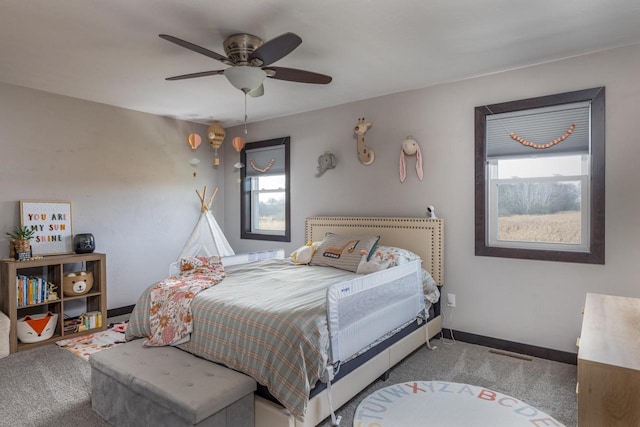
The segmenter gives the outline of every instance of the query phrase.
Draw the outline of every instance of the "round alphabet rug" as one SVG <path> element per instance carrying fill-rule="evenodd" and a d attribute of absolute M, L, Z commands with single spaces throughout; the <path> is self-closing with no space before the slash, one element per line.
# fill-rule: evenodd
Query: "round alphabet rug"
<path fill-rule="evenodd" d="M 547 414 L 526 403 L 512 397 L 481 387 L 465 384 L 440 381 L 413 381 L 385 387 L 371 394 L 362 401 L 355 412 L 353 427 L 402 427 L 406 426 L 451 427 L 477 427 L 556 426 L 564 426 Z"/>

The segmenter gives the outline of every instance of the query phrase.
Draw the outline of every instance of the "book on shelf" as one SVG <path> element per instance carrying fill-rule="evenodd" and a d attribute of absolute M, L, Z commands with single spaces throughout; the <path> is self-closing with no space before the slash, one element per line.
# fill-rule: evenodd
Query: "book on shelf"
<path fill-rule="evenodd" d="M 63 327 L 64 333 L 69 333 L 77 331 L 78 326 L 80 323 L 80 317 L 76 317 L 72 318 L 64 319 L 63 323 Z"/>
<path fill-rule="evenodd" d="M 21 307 L 48 302 L 49 294 L 49 285 L 42 277 L 31 277 L 23 275 L 16 275 L 16 301 L 19 308 Z"/>
<path fill-rule="evenodd" d="M 87 329 L 91 329 L 98 328 L 102 326 L 102 313 L 99 311 L 91 311 L 93 312 L 89 312 L 84 315 L 85 321 L 85 325 Z"/>
<path fill-rule="evenodd" d="M 64 319 L 63 324 L 64 333 L 80 332 L 102 327 L 102 313 L 99 311 L 91 311 L 93 312 L 88 312 L 76 317 Z"/>

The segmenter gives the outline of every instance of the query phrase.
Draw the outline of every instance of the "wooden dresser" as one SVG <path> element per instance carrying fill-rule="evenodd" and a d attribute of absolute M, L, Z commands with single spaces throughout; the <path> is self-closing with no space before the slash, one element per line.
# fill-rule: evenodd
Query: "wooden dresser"
<path fill-rule="evenodd" d="M 640 299 L 596 294 L 587 294 L 578 355 L 578 427 L 627 426 L 640 426 Z"/>

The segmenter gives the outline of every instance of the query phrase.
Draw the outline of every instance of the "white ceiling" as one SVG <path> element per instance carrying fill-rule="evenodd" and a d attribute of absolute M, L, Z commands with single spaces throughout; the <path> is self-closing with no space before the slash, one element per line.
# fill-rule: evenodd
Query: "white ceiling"
<path fill-rule="evenodd" d="M 249 121 L 256 121 L 492 73 L 624 45 L 640 43 L 640 2 L 636 0 L 257 0 L 101 0 L 0 0 L 0 81 L 59 94 L 155 114 L 206 123 L 216 118 L 226 126 L 238 124 L 243 119 L 244 97 L 223 75 L 169 82 L 165 77 L 227 67 L 219 62 L 160 39 L 157 34 L 166 33 L 223 54 L 222 41 L 228 36 L 242 31 L 268 40 L 288 31 L 298 34 L 304 41 L 295 51 L 273 65 L 304 69 L 333 76 L 333 82 L 326 86 L 266 79 L 264 97 L 248 99 Z"/>

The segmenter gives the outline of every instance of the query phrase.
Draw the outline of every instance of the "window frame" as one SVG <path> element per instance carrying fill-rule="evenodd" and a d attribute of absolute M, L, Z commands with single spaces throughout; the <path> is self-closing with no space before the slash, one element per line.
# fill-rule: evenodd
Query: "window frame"
<path fill-rule="evenodd" d="M 484 256 L 598 264 L 605 264 L 605 87 L 597 87 L 589 89 L 477 107 L 475 109 L 475 256 Z M 492 181 L 489 176 L 489 167 L 486 155 L 486 118 L 490 115 L 580 102 L 591 101 L 590 126 L 591 138 L 589 188 L 588 187 L 590 204 L 588 212 L 589 222 L 588 227 L 589 241 L 587 249 L 583 251 L 557 249 L 553 250 L 534 248 L 536 244 L 531 244 L 532 248 L 494 246 L 489 243 L 488 228 L 491 217 L 489 213 L 489 200 L 488 187 Z"/>
<path fill-rule="evenodd" d="M 285 169 L 284 173 L 285 177 L 285 227 L 284 234 L 269 232 L 253 232 L 252 229 L 252 198 L 251 177 L 247 178 L 246 173 L 247 166 L 241 169 L 240 201 L 241 215 L 241 239 L 261 240 L 272 241 L 290 242 L 291 240 L 290 187 L 290 137 L 284 137 L 250 143 L 246 144 L 240 154 L 240 160 L 243 164 L 247 164 L 247 151 L 269 147 L 273 147 L 283 145 L 284 149 Z"/>

